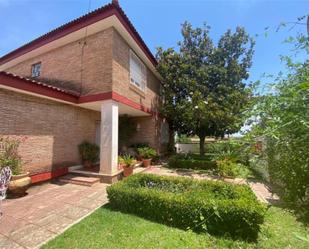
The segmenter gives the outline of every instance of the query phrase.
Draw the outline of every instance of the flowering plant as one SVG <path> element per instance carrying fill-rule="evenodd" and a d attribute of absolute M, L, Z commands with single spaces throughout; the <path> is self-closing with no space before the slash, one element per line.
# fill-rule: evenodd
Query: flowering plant
<path fill-rule="evenodd" d="M 21 157 L 18 152 L 18 150 L 20 143 L 25 141 L 27 137 L 19 137 L 15 136 L 7 137 L 1 136 L 0 139 L 0 168 L 2 168 L 8 166 L 12 171 L 12 173 L 16 175 L 21 173 L 21 165 L 22 161 Z"/>

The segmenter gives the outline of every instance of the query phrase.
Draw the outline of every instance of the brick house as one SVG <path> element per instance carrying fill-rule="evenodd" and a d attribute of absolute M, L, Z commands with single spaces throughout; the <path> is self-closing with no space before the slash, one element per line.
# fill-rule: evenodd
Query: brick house
<path fill-rule="evenodd" d="M 118 145 L 118 124 L 119 116 L 126 114 L 134 118 L 137 125 L 137 130 L 130 142 L 135 143 L 146 143 L 160 151 L 166 143 L 168 126 L 158 113 L 160 86 L 160 77 L 156 70 L 156 60 L 119 5 L 117 1 L 115 1 L 72 21 L 46 34 L 7 54 L 0 58 L 0 134 L 7 136 L 27 136 L 27 140 L 20 146 L 20 153 L 24 162 L 24 170 L 30 172 L 34 183 L 67 173 L 68 166 L 81 164 L 77 148 L 80 143 L 85 140 L 98 143 L 100 147 L 100 173 L 107 182 L 111 182 L 119 176 L 121 172 L 117 167 Z"/>

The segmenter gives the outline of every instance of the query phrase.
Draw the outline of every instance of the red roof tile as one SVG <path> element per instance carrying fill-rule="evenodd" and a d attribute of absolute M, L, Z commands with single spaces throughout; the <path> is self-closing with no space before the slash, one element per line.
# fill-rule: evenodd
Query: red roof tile
<path fill-rule="evenodd" d="M 19 76 L 15 74 L 3 71 L 0 71 L 0 85 L 4 83 L 1 79 L 2 74 L 3 76 L 7 76 L 13 79 L 16 79 L 24 81 L 26 83 L 33 84 L 39 86 L 44 87 L 51 90 L 63 93 L 74 96 L 75 97 L 79 97 L 80 95 L 80 93 L 70 90 L 61 88 L 38 81 L 31 79 L 25 77 Z"/>

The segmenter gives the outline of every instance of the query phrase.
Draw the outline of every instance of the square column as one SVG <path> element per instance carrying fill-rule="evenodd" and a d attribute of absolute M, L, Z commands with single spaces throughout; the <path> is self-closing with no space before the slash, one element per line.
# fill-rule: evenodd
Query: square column
<path fill-rule="evenodd" d="M 119 107 L 118 106 L 118 102 L 111 100 L 105 100 L 101 105 L 101 131 L 100 154 L 100 173 L 108 176 L 112 176 L 118 173 L 118 111 Z"/>

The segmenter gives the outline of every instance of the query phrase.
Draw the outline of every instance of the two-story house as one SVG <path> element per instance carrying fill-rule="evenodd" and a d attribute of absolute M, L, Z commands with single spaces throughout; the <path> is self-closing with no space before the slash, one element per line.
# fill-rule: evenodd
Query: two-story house
<path fill-rule="evenodd" d="M 81 164 L 77 146 L 83 141 L 97 142 L 100 146 L 100 174 L 104 176 L 105 182 L 111 182 L 119 176 L 120 172 L 117 166 L 118 148 L 118 128 L 119 116 L 126 114 L 134 118 L 138 128 L 132 139 L 131 143 L 146 143 L 160 151 L 162 147 L 167 141 L 167 125 L 158 113 L 160 86 L 160 76 L 156 70 L 156 60 L 128 18 L 119 5 L 117 0 L 57 28 L 13 51 L 0 58 L 0 135 L 11 136 L 27 136 L 26 141 L 20 145 L 20 153 L 22 157 L 24 170 L 31 172 L 33 183 L 66 173 L 69 166 Z"/>

